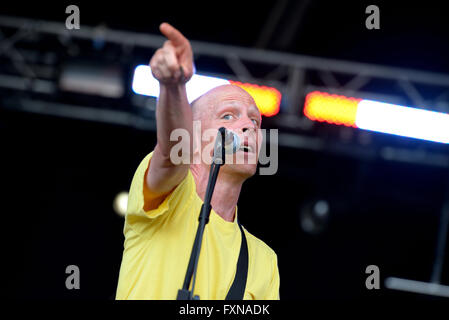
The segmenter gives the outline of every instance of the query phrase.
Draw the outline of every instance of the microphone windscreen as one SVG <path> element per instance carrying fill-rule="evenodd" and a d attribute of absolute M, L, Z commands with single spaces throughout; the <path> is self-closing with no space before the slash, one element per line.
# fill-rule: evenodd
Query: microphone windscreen
<path fill-rule="evenodd" d="M 225 153 L 230 154 L 236 153 L 238 149 L 239 151 L 240 145 L 240 137 L 234 132 L 228 129 L 226 129 L 225 140 Z"/>

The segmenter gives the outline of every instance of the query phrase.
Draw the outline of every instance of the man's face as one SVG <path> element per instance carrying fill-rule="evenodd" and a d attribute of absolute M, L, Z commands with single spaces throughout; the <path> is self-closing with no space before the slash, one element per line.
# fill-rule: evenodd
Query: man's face
<path fill-rule="evenodd" d="M 255 174 L 257 167 L 258 157 L 262 140 L 262 135 L 260 131 L 261 121 L 261 115 L 252 97 L 244 90 L 236 86 L 226 85 L 214 89 L 210 91 L 202 102 L 201 108 L 204 108 L 201 118 L 202 131 L 210 129 L 214 129 L 218 130 L 221 127 L 231 130 L 240 137 L 241 147 L 234 155 L 227 155 L 226 163 L 221 170 L 246 178 Z M 203 141 L 202 146 L 207 145 L 211 141 Z"/>

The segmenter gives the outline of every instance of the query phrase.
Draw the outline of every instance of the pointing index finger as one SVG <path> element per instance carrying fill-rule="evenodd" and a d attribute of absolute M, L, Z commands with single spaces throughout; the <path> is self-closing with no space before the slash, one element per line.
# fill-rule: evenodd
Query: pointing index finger
<path fill-rule="evenodd" d="M 161 33 L 165 36 L 176 46 L 184 44 L 189 41 L 182 35 L 182 33 L 175 28 L 169 24 L 165 22 L 160 25 L 160 29 Z"/>

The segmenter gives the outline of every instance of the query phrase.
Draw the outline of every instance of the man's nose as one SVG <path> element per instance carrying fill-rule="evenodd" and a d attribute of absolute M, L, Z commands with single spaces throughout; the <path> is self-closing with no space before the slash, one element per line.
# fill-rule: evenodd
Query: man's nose
<path fill-rule="evenodd" d="M 244 133 L 249 130 L 255 130 L 255 126 L 251 119 L 247 119 L 243 125 L 242 129 L 242 133 Z"/>
<path fill-rule="evenodd" d="M 247 134 L 250 134 L 255 131 L 255 130 L 254 126 L 246 126 L 242 128 L 242 133 L 246 133 L 247 131 Z"/>

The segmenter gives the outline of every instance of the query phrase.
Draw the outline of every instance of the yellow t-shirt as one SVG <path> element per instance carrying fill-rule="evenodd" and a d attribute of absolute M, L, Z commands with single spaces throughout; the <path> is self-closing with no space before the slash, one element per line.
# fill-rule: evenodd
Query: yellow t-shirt
<path fill-rule="evenodd" d="M 122 261 L 116 295 L 116 299 L 157 299 L 172 300 L 176 299 L 178 290 L 182 287 L 197 229 L 199 212 L 203 202 L 196 192 L 195 180 L 190 170 L 183 180 L 164 200 L 157 209 L 145 211 L 143 191 L 146 171 L 153 153 L 149 153 L 141 162 L 133 178 L 129 194 L 128 205 L 124 228 L 125 241 Z M 209 222 L 205 228 L 199 260 L 194 294 L 199 295 L 201 300 L 224 300 L 234 280 L 241 243 L 241 232 L 237 223 L 237 209 L 234 222 L 228 222 L 222 218 L 212 209 Z M 246 230 L 244 230 L 248 247 L 248 275 L 244 299 L 279 299 L 279 285 L 280 281 L 276 255 L 273 250 Z"/>

